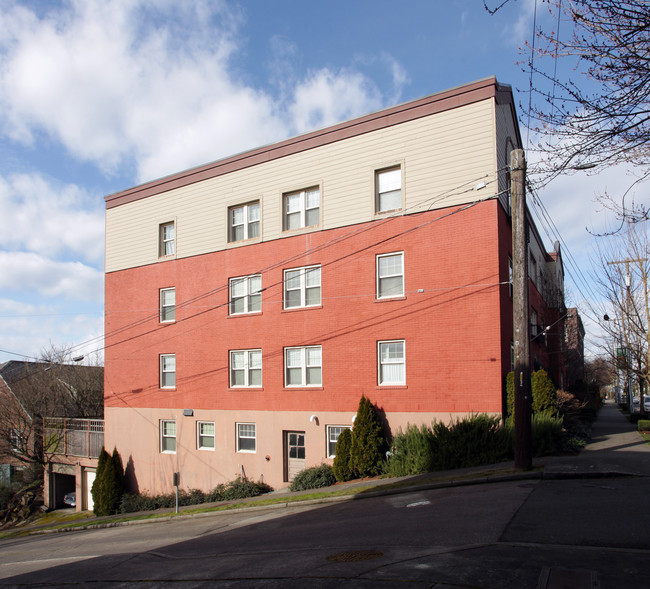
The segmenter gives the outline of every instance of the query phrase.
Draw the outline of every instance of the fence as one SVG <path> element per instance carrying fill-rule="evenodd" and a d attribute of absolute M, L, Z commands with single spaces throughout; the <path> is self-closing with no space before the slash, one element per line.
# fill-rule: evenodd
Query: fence
<path fill-rule="evenodd" d="M 89 458 L 97 458 L 103 446 L 104 434 L 104 420 L 98 419 L 64 418 L 46 418 L 44 426 L 46 453 L 50 453 Z"/>

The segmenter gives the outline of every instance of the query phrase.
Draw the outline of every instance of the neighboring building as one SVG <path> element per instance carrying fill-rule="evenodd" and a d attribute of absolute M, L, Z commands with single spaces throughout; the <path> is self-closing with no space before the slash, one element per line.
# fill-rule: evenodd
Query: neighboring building
<path fill-rule="evenodd" d="M 2 482 L 9 483 L 16 479 L 40 476 L 42 466 L 44 477 L 44 502 L 46 507 L 63 506 L 63 498 L 65 494 L 76 490 L 82 499 L 85 487 L 82 483 L 96 467 L 96 459 L 103 442 L 98 431 L 103 432 L 103 368 L 52 362 L 34 362 L 10 361 L 0 365 L 0 470 Z M 92 424 L 93 434 L 84 432 Z M 79 508 L 87 502 L 85 498 L 79 504 Z M 84 443 L 92 439 L 92 444 Z"/>
<path fill-rule="evenodd" d="M 361 395 L 366 395 L 381 411 L 390 430 L 482 412 L 501 415 L 504 409 L 504 380 L 512 364 L 511 233 L 508 162 L 511 149 L 522 147 L 511 88 L 489 78 L 138 186 L 106 197 L 105 400 L 106 448 L 117 447 L 142 493 L 171 492 L 174 473 L 180 473 L 180 487 L 208 489 L 243 474 L 281 488 L 300 469 L 332 460 L 338 434 L 351 426 Z M 531 295 L 534 329 L 560 321 L 563 304 L 563 272 L 559 247 L 548 255 L 535 228 L 530 225 Z M 560 377 L 559 338 L 538 337 L 531 347 L 531 358 Z"/>
<path fill-rule="evenodd" d="M 585 330 L 577 308 L 567 308 L 566 327 L 566 388 L 570 389 L 576 383 L 584 381 L 584 369 L 585 365 L 584 350 L 584 342 Z"/>

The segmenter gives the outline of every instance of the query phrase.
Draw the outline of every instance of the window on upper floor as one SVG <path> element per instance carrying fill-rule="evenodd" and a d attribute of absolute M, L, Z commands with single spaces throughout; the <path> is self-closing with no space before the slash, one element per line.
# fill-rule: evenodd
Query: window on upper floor
<path fill-rule="evenodd" d="M 288 309 L 301 307 L 316 306 L 321 304 L 321 266 L 312 266 L 293 269 L 284 271 L 284 308 Z"/>
<path fill-rule="evenodd" d="M 351 429 L 351 426 L 343 426 L 327 425 L 327 458 L 334 458 L 336 454 L 336 445 L 338 441 L 340 434 L 346 429 Z"/>
<path fill-rule="evenodd" d="M 202 450 L 215 450 L 215 423 L 212 421 L 197 421 L 197 449 Z"/>
<path fill-rule="evenodd" d="M 307 346 L 305 347 L 297 347 L 285 348 L 285 386 L 290 387 L 322 386 L 322 346 Z"/>
<path fill-rule="evenodd" d="M 384 254 L 376 256 L 377 294 L 377 298 L 380 299 L 398 297 L 404 297 L 404 255 L 401 251 L 397 253 Z"/>
<path fill-rule="evenodd" d="M 256 452 L 256 423 L 236 423 L 237 448 L 237 452 L 248 452 L 252 453 Z"/>
<path fill-rule="evenodd" d="M 230 293 L 230 302 L 229 306 L 231 315 L 238 314 L 252 313 L 261 311 L 261 302 L 262 280 L 261 275 L 252 275 L 248 276 L 240 277 L 230 279 L 229 289 Z"/>
<path fill-rule="evenodd" d="M 234 388 L 241 387 L 262 387 L 262 351 L 257 348 L 252 350 L 234 350 L 230 352 L 230 387 Z"/>
<path fill-rule="evenodd" d="M 255 238 L 260 236 L 260 203 L 258 201 L 238 206 L 230 207 L 229 212 L 229 242 L 235 242 Z"/>
<path fill-rule="evenodd" d="M 318 225 L 320 221 L 320 191 L 319 187 L 314 187 L 304 190 L 283 194 L 283 222 L 284 230 L 291 230 Z"/>
<path fill-rule="evenodd" d="M 175 354 L 162 354 L 160 357 L 160 388 L 175 388 L 176 384 L 176 361 Z"/>
<path fill-rule="evenodd" d="M 378 385 L 406 385 L 405 360 L 405 340 L 394 340 L 392 341 L 382 341 L 378 342 Z"/>
<path fill-rule="evenodd" d="M 159 227 L 159 257 L 171 256 L 175 254 L 175 224 L 173 221 L 160 224 Z"/>
<path fill-rule="evenodd" d="M 402 209 L 402 171 L 400 166 L 390 168 L 379 170 L 375 173 L 375 209 L 377 213 L 387 212 Z"/>
<path fill-rule="evenodd" d="M 160 420 L 160 449 L 162 453 L 176 453 L 176 424 L 175 420 Z"/>
<path fill-rule="evenodd" d="M 538 315 L 536 310 L 532 307 L 530 316 L 531 328 L 531 337 L 536 337 L 540 332 L 540 327 L 538 324 Z"/>
<path fill-rule="evenodd" d="M 160 322 L 171 322 L 175 321 L 175 306 L 176 302 L 175 293 L 175 288 L 166 288 L 160 290 Z"/>

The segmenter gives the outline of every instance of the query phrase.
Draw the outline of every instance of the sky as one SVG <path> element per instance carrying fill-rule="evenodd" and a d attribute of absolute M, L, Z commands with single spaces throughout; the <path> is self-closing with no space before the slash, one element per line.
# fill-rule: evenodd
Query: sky
<path fill-rule="evenodd" d="M 284 0 L 0 0 L 0 339 L 0 361 L 41 357 L 48 349 L 70 348 L 73 356 L 101 354 L 103 342 L 104 197 L 131 186 L 380 109 L 490 76 L 513 88 L 520 118 L 528 102 L 530 79 L 520 49 L 532 35 L 534 17 L 538 26 L 553 21 L 541 2 L 535 12 L 535 0 L 512 0 L 491 16 L 481 0 L 410 0 L 399 5 L 383 0 L 311 2 Z M 565 253 L 568 306 L 579 306 L 590 296 L 587 273 L 595 239 L 585 228 L 597 232 L 609 222 L 595 200 L 597 192 L 620 182 L 625 170 L 614 169 L 595 177 L 582 173 L 554 181 L 538 195 L 556 233 L 541 234 L 549 251 L 559 235 Z M 486 0 L 495 9 L 502 0 Z M 530 137 L 522 124 L 522 135 L 526 143 Z"/>

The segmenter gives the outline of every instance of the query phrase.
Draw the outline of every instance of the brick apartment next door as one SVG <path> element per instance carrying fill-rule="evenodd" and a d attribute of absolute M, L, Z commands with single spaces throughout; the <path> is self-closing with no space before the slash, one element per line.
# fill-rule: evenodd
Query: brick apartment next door
<path fill-rule="evenodd" d="M 305 431 L 284 431 L 284 473 L 286 482 L 290 482 L 298 472 L 304 470 L 305 466 Z"/>

